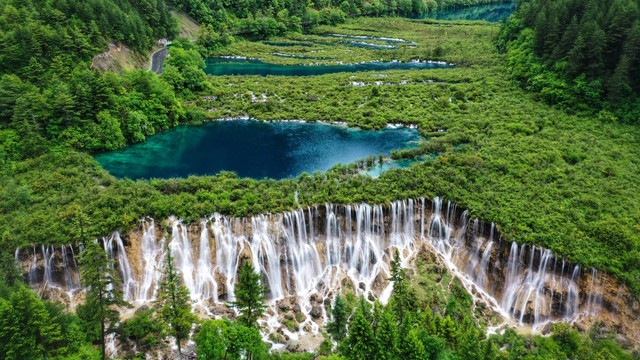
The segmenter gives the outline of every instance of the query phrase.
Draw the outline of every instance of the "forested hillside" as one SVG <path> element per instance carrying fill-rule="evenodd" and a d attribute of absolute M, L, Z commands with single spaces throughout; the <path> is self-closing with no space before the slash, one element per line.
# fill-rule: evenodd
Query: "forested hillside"
<path fill-rule="evenodd" d="M 74 61 L 88 60 L 98 52 L 105 48 L 107 41 L 120 41 L 137 50 L 148 50 L 157 39 L 176 36 L 176 22 L 171 16 L 165 1 L 159 0 L 133 1 L 119 0 L 59 1 L 31 0 L 27 1 L 9 0 L 0 0 L 0 42 L 3 50 L 0 56 L 0 73 L 13 73 L 26 67 L 32 58 L 46 69 L 56 57 L 67 57 Z M 22 75 L 30 73 L 36 65 L 32 63 L 32 68 L 23 70 Z"/>
<path fill-rule="evenodd" d="M 0 126 L 0 163 L 35 156 L 44 152 L 51 144 L 65 144 L 77 149 L 92 151 L 118 148 L 129 142 L 142 141 L 146 136 L 176 124 L 183 111 L 170 86 L 155 75 L 144 71 L 133 71 L 120 76 L 109 73 L 103 74 L 89 69 L 91 58 L 107 48 L 108 41 L 120 41 L 138 51 L 149 50 L 158 38 L 173 37 L 176 33 L 177 26 L 164 1 L 120 1 L 102 0 L 80 1 L 24 1 L 2 0 L 0 4 Z"/>
<path fill-rule="evenodd" d="M 189 14 L 202 23 L 210 25 L 217 31 L 223 33 L 230 30 L 235 33 L 261 38 L 282 34 L 288 31 L 299 31 L 304 28 L 308 29 L 321 24 L 333 25 L 344 22 L 347 17 L 366 16 L 416 16 L 436 9 L 475 5 L 485 3 L 500 2 L 493 0 L 322 0 L 311 2 L 300 0 L 269 1 L 259 0 L 244 0 L 240 1 L 218 0 L 172 0 L 173 6 Z"/>
<path fill-rule="evenodd" d="M 615 116 L 627 122 L 640 123 L 640 33 L 640 3 L 636 0 L 617 0 L 595 1 L 569 0 L 554 1 L 522 0 L 519 5 L 517 12 L 505 25 L 498 41 L 501 48 L 508 53 L 508 62 L 514 76 L 530 90 L 538 92 L 544 100 L 561 105 L 573 111 L 584 109 L 609 110 L 615 114 L 601 113 L 601 117 L 610 119 Z"/>

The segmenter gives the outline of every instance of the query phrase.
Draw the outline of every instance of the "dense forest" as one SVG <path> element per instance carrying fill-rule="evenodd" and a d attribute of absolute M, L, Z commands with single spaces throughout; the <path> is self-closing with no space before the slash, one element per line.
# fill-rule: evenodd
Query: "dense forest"
<path fill-rule="evenodd" d="M 310 29 L 321 24 L 334 25 L 344 22 L 348 17 L 365 16 L 417 16 L 436 9 L 458 7 L 495 2 L 491 0 L 337 0 L 320 0 L 311 3 L 305 0 L 264 1 L 260 0 L 227 1 L 222 0 L 173 0 L 174 6 L 192 16 L 201 23 L 211 26 L 215 31 L 223 35 L 229 32 L 250 36 L 254 38 L 266 38 L 270 36 L 280 35 L 290 31 L 299 31 L 303 29 Z"/>
<path fill-rule="evenodd" d="M 164 1 L 139 2 L 109 1 L 1 1 L 0 9 L 0 41 L 3 50 L 0 57 L 0 163 L 40 155 L 51 145 L 64 144 L 87 152 L 119 148 L 129 142 L 141 141 L 148 135 L 175 125 L 184 114 L 184 110 L 169 86 L 155 75 L 141 70 L 132 71 L 120 76 L 110 73 L 100 73 L 89 68 L 92 57 L 106 48 L 109 41 L 121 41 L 139 51 L 149 50 L 158 38 L 175 36 L 177 29 Z"/>
<path fill-rule="evenodd" d="M 613 219 L 611 214 L 626 209 L 614 197 L 583 195 L 575 185 L 553 189 L 547 197 L 541 195 L 551 182 L 601 171 L 614 185 L 625 184 L 635 174 L 617 163 L 580 168 L 588 159 L 584 152 L 572 148 L 552 153 L 538 151 L 541 159 L 524 159 L 515 171 L 508 163 L 523 154 L 491 158 L 479 150 L 486 134 L 500 139 L 482 149 L 501 148 L 500 141 L 531 145 L 531 137 L 554 127 L 556 121 L 527 118 L 527 111 L 549 119 L 559 114 L 507 96 L 500 89 L 512 90 L 493 70 L 479 75 L 460 69 L 436 81 L 438 87 L 425 91 L 423 87 L 397 90 L 388 99 L 407 109 L 417 93 L 442 98 L 425 108 L 439 114 L 421 124 L 423 132 L 436 140 L 420 147 L 421 154 L 440 154 L 438 159 L 406 172 L 391 171 L 377 180 L 358 175 L 353 166 L 337 166 L 330 171 L 281 181 L 242 179 L 227 171 L 216 176 L 134 182 L 113 178 L 87 154 L 120 148 L 182 123 L 203 121 L 204 116 L 198 94 L 223 91 L 224 81 L 205 78 L 203 57 L 244 37 L 253 39 L 306 31 L 317 25 L 334 25 L 359 16 L 409 16 L 437 8 L 468 5 L 483 1 L 394 0 L 301 2 L 292 1 L 36 0 L 0 0 L 0 357 L 8 359 L 98 359 L 104 356 L 105 337 L 114 336 L 138 349 L 122 355 L 127 358 L 144 358 L 145 350 L 169 348 L 161 339 L 186 339 L 194 322 L 196 348 L 201 359 L 310 359 L 317 355 L 329 359 L 622 359 L 631 358 L 598 325 L 583 334 L 565 323 L 553 326 L 550 337 L 518 334 L 512 330 L 487 338 L 485 325 L 475 317 L 469 293 L 442 268 L 433 268 L 433 260 L 419 259 L 415 273 L 405 272 L 396 259 L 393 272 L 394 292 L 388 305 L 373 304 L 349 292 L 326 307 L 332 315 L 325 341 L 316 354 L 270 354 L 257 329 L 264 300 L 255 289 L 233 304 L 239 311 L 239 319 L 199 321 L 191 313 L 185 290 L 171 268 L 171 254 L 167 255 L 162 293 L 157 303 L 122 322 L 116 309 L 127 308 L 118 291 L 118 278 L 103 249 L 91 239 L 136 225 L 142 216 L 151 214 L 158 218 L 177 215 L 190 222 L 215 211 L 238 216 L 289 209 L 302 204 L 369 201 L 387 202 L 401 196 L 430 196 L 442 193 L 475 209 L 475 214 L 502 221 L 506 235 L 529 234 L 525 241 L 545 244 L 583 263 L 605 269 L 627 282 L 636 294 L 640 293 L 639 258 L 636 213 Z M 540 2 L 523 0 L 517 16 L 506 24 L 498 40 L 515 76 L 545 99 L 571 110 L 596 109 L 603 118 L 637 122 L 640 50 L 637 2 Z M 85 302 L 72 313 L 62 305 L 39 297 L 26 285 L 14 259 L 14 248 L 30 243 L 83 244 L 85 249 L 79 259 L 83 286 L 90 288 Z M 159 38 L 175 39 L 179 28 L 169 9 L 186 12 L 205 25 L 195 41 L 176 39 L 162 76 L 143 70 L 104 73 L 90 68 L 92 58 L 116 41 L 146 54 Z M 363 98 L 368 99 L 361 113 L 352 112 L 352 125 L 380 127 L 389 117 L 382 98 L 390 93 L 363 89 L 348 94 L 353 103 L 339 105 L 312 101 L 307 93 L 274 110 L 229 101 L 229 108 L 238 112 L 291 115 L 285 107 L 291 103 L 334 112 L 352 108 Z M 484 65 L 498 61 L 481 51 L 490 30 L 465 27 L 457 33 L 437 24 L 437 31 L 449 31 L 456 44 L 437 43 L 426 54 L 454 55 L 461 64 Z M 509 184 L 517 181 L 510 177 L 504 186 L 512 197 L 496 197 L 489 186 L 496 173 L 506 178 L 509 172 L 515 179 L 531 178 L 530 191 L 548 206 L 540 211 L 552 215 L 536 217 Z M 625 128 L 575 129 L 576 132 L 612 135 L 620 154 L 628 148 Z M 475 102 L 484 109 L 504 105 L 506 110 L 497 109 L 491 124 L 468 116 Z M 239 293 L 245 288 L 261 289 L 252 269 L 241 269 Z M 561 209 L 547 198 L 554 194 L 596 205 L 596 210 L 569 203 Z M 501 127 L 517 106 L 524 120 Z M 545 162 L 555 163 L 554 171 L 533 172 Z M 436 131 L 451 116 L 452 129 L 446 134 Z M 543 139 L 534 143 L 547 151 L 558 150 Z M 571 245 L 566 240 L 568 230 L 581 236 Z M 408 120 L 427 116 L 415 107 Z M 293 83 L 288 90 L 295 94 L 303 85 Z M 247 308 L 258 309 L 258 315 L 246 315 Z M 570 123 L 573 119 L 560 117 L 559 123 Z M 609 211 L 600 220 L 599 208 Z M 590 178 L 583 183 L 603 184 Z M 326 94 L 335 90 L 326 83 Z"/>
<path fill-rule="evenodd" d="M 498 40 L 500 48 L 507 52 L 511 72 L 528 89 L 539 93 L 541 98 L 551 103 L 556 103 L 572 111 L 590 110 L 601 111 L 600 117 L 606 119 L 616 118 L 631 123 L 640 123 L 640 3 L 636 0 L 618 0 L 596 1 L 566 0 L 556 1 L 523 0 L 519 3 L 517 13 L 507 21 Z"/>

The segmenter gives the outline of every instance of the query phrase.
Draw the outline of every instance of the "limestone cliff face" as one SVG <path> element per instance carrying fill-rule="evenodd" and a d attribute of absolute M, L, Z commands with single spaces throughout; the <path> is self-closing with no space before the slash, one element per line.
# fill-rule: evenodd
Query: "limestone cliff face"
<path fill-rule="evenodd" d="M 586 269 L 556 256 L 546 249 L 504 241 L 494 226 L 470 218 L 453 204 L 436 199 L 432 201 L 424 199 L 397 201 L 387 205 L 324 205 L 277 214 L 255 216 L 251 218 L 228 218 L 218 214 L 194 224 L 184 224 L 174 217 L 165 221 L 143 220 L 140 227 L 122 235 L 115 233 L 101 240 L 111 257 L 117 260 L 117 269 L 123 278 L 127 300 L 139 305 L 154 303 L 166 246 L 170 247 L 189 290 L 196 310 L 202 316 L 235 316 L 223 303 L 233 299 L 238 265 L 244 260 L 252 261 L 269 289 L 270 317 L 265 323 L 267 331 L 282 341 L 299 341 L 305 333 L 316 333 L 326 320 L 325 307 L 338 292 L 347 290 L 385 301 L 390 294 L 389 265 L 394 247 L 401 250 L 404 265 L 411 268 L 416 257 L 428 258 L 447 268 L 460 279 L 477 303 L 484 303 L 490 310 L 486 315 L 499 314 L 507 325 L 526 327 L 539 332 L 548 331 L 550 322 L 570 321 L 585 329 L 598 320 L 603 328 L 618 333 L 621 340 L 631 347 L 640 347 L 640 304 L 624 285 L 611 276 L 592 269 Z M 68 247 L 38 246 L 19 250 L 16 255 L 22 264 L 30 284 L 45 296 L 73 304 L 80 300 L 82 292 L 79 285 L 75 257 L 79 249 Z"/>

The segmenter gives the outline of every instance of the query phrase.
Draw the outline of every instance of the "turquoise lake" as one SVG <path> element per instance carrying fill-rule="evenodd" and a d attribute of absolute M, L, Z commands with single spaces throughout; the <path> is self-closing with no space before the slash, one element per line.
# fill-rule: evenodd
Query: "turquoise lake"
<path fill-rule="evenodd" d="M 308 65 L 286 65 L 266 63 L 259 60 L 249 59 L 221 58 L 212 58 L 206 60 L 205 73 L 216 76 L 228 75 L 293 76 L 310 76 L 344 72 L 380 71 L 391 70 L 427 69 L 446 68 L 454 66 L 443 62 L 399 62 L 395 61 L 389 62 L 372 62 L 351 64 L 329 65 L 312 66 Z"/>
<path fill-rule="evenodd" d="M 376 131 L 368 131 L 320 123 L 280 122 L 261 122 L 252 120 L 211 121 L 199 126 L 182 126 L 150 137 L 145 142 L 133 145 L 117 151 L 99 154 L 95 159 L 115 177 L 137 179 L 185 177 L 192 175 L 212 175 L 224 170 L 236 172 L 241 177 L 281 179 L 295 177 L 304 172 L 325 171 L 339 163 L 345 164 L 374 155 L 389 154 L 391 150 L 413 147 L 420 138 L 417 130 L 406 128 L 388 128 Z"/>
<path fill-rule="evenodd" d="M 420 18 L 425 18 L 439 20 L 482 20 L 490 22 L 499 22 L 504 20 L 510 16 L 516 9 L 516 3 L 511 2 L 502 3 L 484 4 L 472 6 L 457 8 L 440 10 L 422 15 Z"/>

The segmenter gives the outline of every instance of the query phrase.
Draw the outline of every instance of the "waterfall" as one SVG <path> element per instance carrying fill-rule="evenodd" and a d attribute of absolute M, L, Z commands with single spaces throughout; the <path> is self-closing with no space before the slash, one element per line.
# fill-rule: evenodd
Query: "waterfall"
<path fill-rule="evenodd" d="M 326 217 L 326 261 L 328 266 L 338 266 L 341 262 L 341 255 L 340 244 L 341 240 L 340 235 L 340 229 L 335 211 L 335 206 L 332 204 L 324 204 L 327 212 Z"/>
<path fill-rule="evenodd" d="M 133 294 L 136 294 L 137 284 L 136 280 L 134 278 L 130 263 L 122 240 L 119 232 L 115 232 L 112 236 L 103 238 L 103 244 L 109 258 L 116 261 L 117 267 L 121 276 L 122 282 L 123 299 L 126 301 L 135 301 Z"/>
<path fill-rule="evenodd" d="M 61 250 L 62 260 L 63 264 L 64 274 L 66 288 L 70 293 L 80 288 L 80 282 L 78 274 L 75 270 L 77 268 L 77 264 L 73 247 L 71 246 L 62 245 Z M 71 255 L 70 255 L 66 248 L 70 248 Z"/>
<path fill-rule="evenodd" d="M 601 281 L 602 281 L 599 276 L 598 270 L 592 268 L 590 281 L 589 285 L 587 307 L 587 313 L 593 315 L 597 315 L 601 306 L 602 300 L 602 295 L 603 291 Z"/>
<path fill-rule="evenodd" d="M 240 259 L 237 255 L 243 252 L 245 241 L 244 234 L 234 234 L 232 226 L 233 220 L 215 213 L 211 227 L 214 234 L 216 245 L 216 269 L 225 279 L 225 287 L 228 301 L 235 301 L 234 290 L 234 286 Z M 214 302 L 219 300 L 214 298 Z"/>
<path fill-rule="evenodd" d="M 386 302 L 391 292 L 389 268 L 394 250 L 398 249 L 404 266 L 409 267 L 421 248 L 425 247 L 436 254 L 477 300 L 483 301 L 496 311 L 519 325 L 530 324 L 537 330 L 549 321 L 572 320 L 583 314 L 597 315 L 603 306 L 603 275 L 594 269 L 583 272 L 580 267 L 554 255 L 550 250 L 525 244 L 502 242 L 494 225 L 471 219 L 466 211 L 459 211 L 455 204 L 436 197 L 432 201 L 422 198 L 395 201 L 387 205 L 354 204 L 338 205 L 329 203 L 275 214 L 256 215 L 250 218 L 232 218 L 217 214 L 202 220 L 199 225 L 186 226 L 180 219 L 170 218 L 171 233 L 168 242 L 184 284 L 195 303 L 206 308 L 208 304 L 235 300 L 234 291 L 239 265 L 244 258 L 251 261 L 268 289 L 267 299 L 272 307 L 273 318 L 267 322 L 272 330 L 279 326 L 277 303 L 289 297 L 295 297 L 306 319 L 304 325 L 316 332 L 325 315 L 324 304 L 345 286 L 366 297 L 375 296 Z M 142 304 L 155 300 L 164 264 L 165 235 L 158 232 L 154 219 L 142 219 L 141 224 L 142 237 L 137 244 L 127 249 L 118 231 L 101 241 L 110 258 L 116 260 L 125 300 Z M 73 246 L 43 246 L 16 250 L 16 258 L 23 260 L 30 284 L 44 283 L 49 287 L 64 286 L 67 290 L 80 288 Z"/>
<path fill-rule="evenodd" d="M 303 210 L 295 210 L 284 214 L 283 225 L 283 234 L 287 247 L 293 275 L 296 293 L 299 295 L 303 295 L 311 291 L 314 284 L 314 280 L 317 279 L 321 272 L 320 256 L 312 239 L 308 236 L 306 222 Z"/>
<path fill-rule="evenodd" d="M 44 270 L 44 278 L 45 284 L 49 287 L 55 287 L 54 282 L 52 276 L 52 262 L 55 252 L 52 246 L 48 246 L 42 245 L 43 262 Z"/>
<path fill-rule="evenodd" d="M 182 275 L 184 285 L 188 290 L 192 300 L 198 300 L 198 296 L 195 279 L 194 280 L 195 270 L 195 264 L 193 260 L 193 253 L 191 243 L 188 238 L 187 227 L 179 220 L 173 221 L 171 241 L 169 244 L 174 261 L 176 270 Z"/>
<path fill-rule="evenodd" d="M 216 281 L 215 280 L 213 266 L 211 262 L 211 250 L 207 226 L 207 221 L 201 221 L 201 230 L 199 252 L 198 263 L 195 282 L 196 282 L 196 296 L 199 300 L 210 299 L 217 299 L 218 290 Z"/>
<path fill-rule="evenodd" d="M 269 217 L 262 215 L 252 218 L 252 223 L 253 235 L 251 243 L 251 251 L 253 255 L 253 262 L 254 266 L 258 271 L 262 270 L 267 279 L 267 286 L 269 290 L 268 300 L 276 300 L 284 297 L 285 290 L 282 284 L 282 268 L 280 259 L 280 255 L 277 251 L 277 244 L 271 240 L 271 235 L 269 232 Z"/>
<path fill-rule="evenodd" d="M 164 246 L 165 240 L 163 236 L 159 242 L 156 240 L 155 227 L 155 223 L 153 219 L 147 220 L 141 220 L 143 230 L 142 241 L 142 260 L 141 267 L 143 270 L 142 276 L 136 297 L 136 302 L 143 303 L 154 300 L 157 295 L 157 285 L 161 278 L 162 270 L 162 264 L 164 260 Z"/>
<path fill-rule="evenodd" d="M 580 272 L 580 268 L 577 264 L 574 268 L 569 281 L 565 281 L 567 284 L 567 294 L 565 302 L 565 319 L 571 319 L 578 314 L 579 304 L 579 288 L 576 282 L 579 276 Z"/>
<path fill-rule="evenodd" d="M 38 283 L 39 280 L 37 271 L 38 269 L 38 262 L 37 257 L 36 248 L 34 245 L 33 250 L 32 259 L 29 267 L 28 274 L 28 279 L 30 284 L 34 284 Z M 17 252 L 19 253 L 19 249 Z M 18 257 L 18 255 L 15 256 Z"/>

